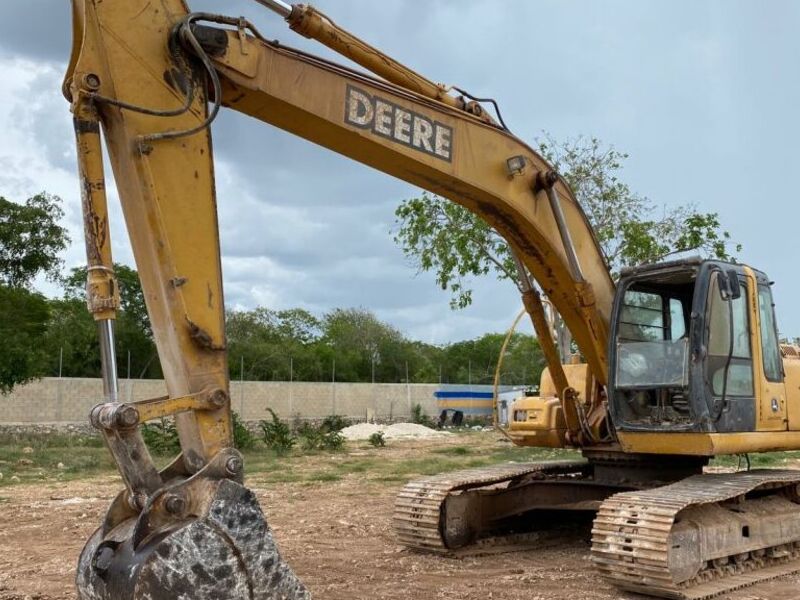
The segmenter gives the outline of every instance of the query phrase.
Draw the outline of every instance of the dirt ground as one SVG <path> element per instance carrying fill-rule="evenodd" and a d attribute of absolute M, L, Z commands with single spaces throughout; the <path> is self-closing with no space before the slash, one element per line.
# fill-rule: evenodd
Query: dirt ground
<path fill-rule="evenodd" d="M 536 550 L 458 559 L 424 556 L 405 551 L 396 543 L 391 530 L 392 499 L 403 483 L 374 480 L 361 473 L 350 473 L 335 481 L 266 483 L 257 473 L 249 478 L 249 486 L 257 493 L 283 553 L 316 598 L 336 600 L 368 599 L 536 600 L 570 598 L 585 600 L 635 599 L 639 596 L 620 594 L 596 578 L 588 560 L 590 531 L 586 523 L 575 523 L 556 533 L 545 534 Z M 118 478 L 108 476 L 87 480 L 6 487 L 0 490 L 0 600 L 51 600 L 74 599 L 73 579 L 76 560 L 83 544 L 97 524 L 120 485 Z M 725 597 L 731 600 L 793 600 L 800 597 L 800 575 L 757 585 Z M 395 443 L 381 453 L 382 460 L 392 461 L 427 452 L 434 445 L 456 443 L 447 441 Z M 318 469 L 325 456 L 292 463 L 292 469 Z"/>

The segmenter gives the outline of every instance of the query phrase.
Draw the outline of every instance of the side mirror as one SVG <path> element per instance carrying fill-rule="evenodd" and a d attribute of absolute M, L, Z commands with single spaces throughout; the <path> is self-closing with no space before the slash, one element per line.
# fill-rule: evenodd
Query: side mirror
<path fill-rule="evenodd" d="M 726 272 L 718 271 L 718 285 L 721 299 L 724 301 L 734 300 L 741 297 L 741 282 L 738 273 L 732 269 Z"/>
<path fill-rule="evenodd" d="M 741 285 L 738 272 L 734 269 L 730 269 L 727 273 L 728 285 L 729 286 L 730 298 L 735 300 L 742 296 Z"/>
<path fill-rule="evenodd" d="M 725 273 L 720 270 L 717 275 L 717 280 L 718 288 L 720 296 L 723 301 L 727 301 L 731 300 L 731 293 L 732 293 L 729 279 Z"/>

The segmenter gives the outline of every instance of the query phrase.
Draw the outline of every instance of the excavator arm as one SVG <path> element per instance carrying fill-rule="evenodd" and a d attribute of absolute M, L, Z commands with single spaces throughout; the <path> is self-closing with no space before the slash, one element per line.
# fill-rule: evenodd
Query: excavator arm
<path fill-rule="evenodd" d="M 205 579 L 186 565 L 201 565 L 214 547 L 222 569 L 199 597 L 303 597 L 306 592 L 277 554 L 255 498 L 242 484 L 242 458 L 231 446 L 231 423 L 224 326 L 224 309 L 210 125 L 221 107 L 232 108 L 463 205 L 491 224 L 508 242 L 517 258 L 523 298 L 541 337 L 553 379 L 562 396 L 567 425 L 578 444 L 580 425 L 530 274 L 564 319 L 599 385 L 606 384 L 608 327 L 615 288 L 590 225 L 567 185 L 538 154 L 491 118 L 478 102 L 453 95 L 359 40 L 310 7 L 257 0 L 283 15 L 295 31 L 317 39 L 377 74 L 378 78 L 266 40 L 245 19 L 190 12 L 183 0 L 73 0 L 74 46 L 63 88 L 74 113 L 89 269 L 88 302 L 100 330 L 106 397 L 92 412 L 92 422 L 102 431 L 127 485 L 82 555 L 77 584 L 83 598 L 173 597 L 183 590 L 196 590 Z M 112 326 L 118 304 L 111 254 L 101 132 L 105 139 L 167 386 L 168 396 L 131 404 L 118 402 Z M 159 474 L 149 456 L 137 426 L 150 418 L 175 415 L 183 454 Z M 604 416 L 605 409 L 598 400 L 593 408 Z"/>

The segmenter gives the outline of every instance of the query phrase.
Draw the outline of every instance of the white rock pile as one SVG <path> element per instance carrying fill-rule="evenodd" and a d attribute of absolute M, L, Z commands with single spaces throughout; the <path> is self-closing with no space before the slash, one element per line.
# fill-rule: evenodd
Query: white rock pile
<path fill-rule="evenodd" d="M 340 433 L 348 440 L 368 440 L 372 434 L 383 431 L 385 439 L 432 438 L 452 435 L 448 432 L 440 431 L 429 428 L 422 425 L 411 423 L 398 423 L 390 425 L 382 425 L 367 423 L 360 423 L 344 428 Z"/>

